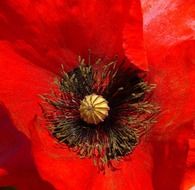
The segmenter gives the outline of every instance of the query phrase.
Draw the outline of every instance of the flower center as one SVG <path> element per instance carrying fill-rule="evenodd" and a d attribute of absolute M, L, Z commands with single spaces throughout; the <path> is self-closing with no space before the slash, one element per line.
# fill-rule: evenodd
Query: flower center
<path fill-rule="evenodd" d="M 85 97 L 81 102 L 80 107 L 79 109 L 81 118 L 87 123 L 90 124 L 99 124 L 99 123 L 104 121 L 104 119 L 108 116 L 108 112 L 110 108 L 109 109 L 108 103 L 101 95 L 91 94 L 92 95 L 85 96 Z"/>
<path fill-rule="evenodd" d="M 78 63 L 78 67 L 68 72 L 62 71 L 56 83 L 57 87 L 49 94 L 42 95 L 43 101 L 42 107 L 47 126 L 51 133 L 58 142 L 64 144 L 83 158 L 91 158 L 100 170 L 104 170 L 106 165 L 112 169 L 114 162 L 119 160 L 131 154 L 139 142 L 144 134 L 148 132 L 156 121 L 156 117 L 159 111 L 159 107 L 151 100 L 151 93 L 155 86 L 145 81 L 145 74 L 138 70 L 123 67 L 123 64 L 118 64 L 116 60 L 106 62 L 100 59 L 90 59 L 86 64 L 86 60 L 79 57 Z"/>

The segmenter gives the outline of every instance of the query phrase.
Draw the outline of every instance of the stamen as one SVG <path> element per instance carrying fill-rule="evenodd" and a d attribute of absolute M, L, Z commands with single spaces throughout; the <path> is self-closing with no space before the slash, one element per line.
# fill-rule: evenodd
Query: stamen
<path fill-rule="evenodd" d="M 104 170 L 106 166 L 113 168 L 113 160 L 119 160 L 132 153 L 134 149 L 140 141 L 142 136 L 148 132 L 156 121 L 156 117 L 159 112 L 159 107 L 154 104 L 151 100 L 151 93 L 154 88 L 154 84 L 149 84 L 140 77 L 142 73 L 137 70 L 125 69 L 123 66 L 124 63 L 118 64 L 116 59 L 106 63 L 100 58 L 93 60 L 90 56 L 88 60 L 91 63 L 86 64 L 85 59 L 79 58 L 78 68 L 66 73 L 64 70 L 60 78 L 56 81 L 57 87 L 49 94 L 42 95 L 43 102 L 42 106 L 44 115 L 50 132 L 59 143 L 66 144 L 71 150 L 76 152 L 82 158 L 91 158 L 100 170 Z"/>

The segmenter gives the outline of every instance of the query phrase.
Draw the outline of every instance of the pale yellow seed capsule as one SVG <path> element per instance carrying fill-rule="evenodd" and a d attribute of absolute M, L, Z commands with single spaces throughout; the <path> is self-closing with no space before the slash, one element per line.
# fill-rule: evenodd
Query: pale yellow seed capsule
<path fill-rule="evenodd" d="M 80 107 L 79 109 L 81 118 L 87 123 L 90 124 L 97 124 L 103 121 L 108 115 L 109 108 L 108 103 L 102 96 L 94 94 L 90 94 L 92 95 L 85 96 L 85 97 L 81 102 Z"/>

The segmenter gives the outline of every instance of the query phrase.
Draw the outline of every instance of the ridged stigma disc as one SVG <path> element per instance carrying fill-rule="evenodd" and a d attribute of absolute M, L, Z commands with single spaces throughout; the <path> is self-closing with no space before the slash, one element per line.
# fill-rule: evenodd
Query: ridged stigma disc
<path fill-rule="evenodd" d="M 81 101 L 80 108 L 80 115 L 81 117 L 86 123 L 91 124 L 97 124 L 104 121 L 104 119 L 108 116 L 108 112 L 110 108 L 109 109 L 108 103 L 102 96 L 94 94 L 90 94 L 92 95 L 88 95 Z"/>

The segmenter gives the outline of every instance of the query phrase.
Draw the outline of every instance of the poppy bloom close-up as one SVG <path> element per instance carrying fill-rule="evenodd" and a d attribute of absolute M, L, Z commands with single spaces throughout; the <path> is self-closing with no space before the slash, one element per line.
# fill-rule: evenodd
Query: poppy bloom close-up
<path fill-rule="evenodd" d="M 68 0 L 9 0 L 0 2 L 0 154 L 0 189 L 35 190 L 72 190 L 76 189 L 87 190 L 166 190 L 191 190 L 195 188 L 195 69 L 195 1 L 171 0 L 164 1 L 158 0 L 110 0 L 106 1 Z"/>

